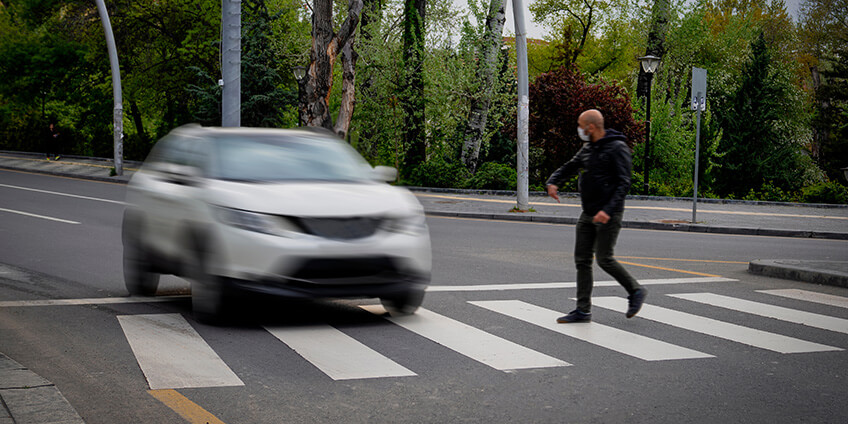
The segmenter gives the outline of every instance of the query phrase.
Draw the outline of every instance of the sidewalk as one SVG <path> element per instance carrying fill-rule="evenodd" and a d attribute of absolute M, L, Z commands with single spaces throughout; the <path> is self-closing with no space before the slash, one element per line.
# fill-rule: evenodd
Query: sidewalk
<path fill-rule="evenodd" d="M 634 228 L 688 232 L 848 240 L 848 205 L 811 205 L 764 202 L 727 201 L 709 199 L 699 200 L 694 224 L 692 199 L 673 199 L 658 197 L 628 196 L 623 224 L 624 228 Z M 580 213 L 580 199 L 574 194 L 562 194 L 560 204 L 541 193 L 531 193 L 528 212 L 510 212 L 516 205 L 515 193 L 423 188 L 412 187 L 428 215 L 467 218 L 575 224 Z M 45 423 L 77 424 L 84 422 L 54 385 L 0 353 L 0 424 Z M 126 184 L 139 166 L 139 162 L 125 161 L 123 176 L 111 176 L 112 160 L 86 157 L 66 156 L 58 160 L 49 160 L 42 154 L 36 154 L 0 151 L 0 169 L 29 172 Z M 787 259 L 755 260 L 749 264 L 749 273 L 848 288 L 848 262 L 824 261 L 802 261 Z"/>

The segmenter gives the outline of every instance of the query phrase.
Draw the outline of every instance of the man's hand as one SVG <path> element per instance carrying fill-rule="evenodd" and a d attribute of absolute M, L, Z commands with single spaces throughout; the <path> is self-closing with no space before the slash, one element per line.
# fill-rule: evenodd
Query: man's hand
<path fill-rule="evenodd" d="M 547 192 L 549 196 L 553 198 L 560 204 L 560 200 L 557 192 L 558 188 L 556 185 L 550 184 L 548 185 L 547 186 Z"/>
<path fill-rule="evenodd" d="M 609 221 L 610 217 L 609 215 L 602 210 L 601 209 L 593 218 L 593 223 L 600 223 L 605 224 Z"/>

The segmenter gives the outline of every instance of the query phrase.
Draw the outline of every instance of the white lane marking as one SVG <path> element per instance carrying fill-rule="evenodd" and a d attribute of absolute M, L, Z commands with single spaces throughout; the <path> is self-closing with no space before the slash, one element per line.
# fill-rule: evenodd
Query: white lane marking
<path fill-rule="evenodd" d="M 180 314 L 154 314 L 150 315 L 125 315 L 117 317 L 140 367 L 152 390 L 167 389 L 232 386 L 243 386 L 244 384 L 213 350 L 187 321 Z"/>
<path fill-rule="evenodd" d="M 299 327 L 265 327 L 265 329 L 300 355 L 334 380 L 362 379 L 371 378 L 415 376 L 417 374 L 400 365 L 333 327 L 328 325 L 315 325 Z"/>
<path fill-rule="evenodd" d="M 498 370 L 505 371 L 523 369 L 567 366 L 571 364 L 533 350 L 515 343 L 493 335 L 484 331 L 419 307 L 417 312 L 413 315 L 386 318 L 393 323 L 479 362 Z M 387 313 L 381 305 L 361 305 L 360 307 L 375 314 L 383 316 Z"/>
<path fill-rule="evenodd" d="M 58 192 L 25 187 L 9 185 L 5 184 L 0 184 L 0 187 L 10 188 L 42 193 L 62 196 L 82 199 L 123 205 L 127 204 L 125 202 L 121 201 L 112 200 L 79 195 Z"/>
<path fill-rule="evenodd" d="M 838 351 L 842 349 L 785 336 L 691 314 L 645 304 L 639 312 L 639 317 L 684 329 L 752 346 L 781 353 L 795 353 L 833 351 Z M 619 311 L 627 309 L 627 300 L 619 297 L 593 297 L 592 302 L 593 306 Z"/>
<path fill-rule="evenodd" d="M 549 289 L 576 288 L 576 282 L 550 282 L 548 283 L 528 283 L 506 284 L 472 285 L 432 285 L 427 288 L 427 292 L 454 292 L 487 291 L 525 290 L 534 289 Z M 639 280 L 639 284 L 646 285 L 680 284 L 699 283 L 724 282 L 733 282 L 738 280 L 719 277 L 698 277 L 696 278 L 683 278 Z M 611 286 L 617 286 L 620 284 L 612 279 L 608 281 L 598 281 L 594 283 L 594 287 Z"/>
<path fill-rule="evenodd" d="M 669 294 L 669 296 L 715 306 L 761 316 L 800 324 L 812 327 L 848 334 L 848 320 L 829 316 L 812 313 L 766 304 L 709 293 L 691 293 L 689 294 Z"/>
<path fill-rule="evenodd" d="M 776 289 L 774 290 L 759 290 L 756 292 L 767 294 L 793 299 L 822 304 L 844 308 L 848 308 L 848 298 L 839 296 L 832 295 L 809 291 L 794 289 Z"/>
<path fill-rule="evenodd" d="M 52 217 L 41 215 L 10 209 L 0 208 L 0 211 L 5 212 L 17 214 L 31 217 L 53 221 L 58 222 L 69 224 L 80 224 L 80 222 L 73 221 Z"/>
<path fill-rule="evenodd" d="M 176 295 L 174 296 L 146 297 L 128 297 L 106 298 L 91 298 L 69 299 L 24 300 L 16 301 L 0 301 L 0 307 L 26 307 L 49 306 L 73 306 L 88 305 L 111 304 L 147 303 L 176 301 L 190 297 L 189 295 Z"/>
<path fill-rule="evenodd" d="M 618 352 L 648 361 L 706 358 L 711 358 L 711 355 L 603 325 L 594 322 L 566 324 L 557 324 L 556 319 L 561 313 L 517 300 L 502 300 L 498 301 L 472 301 L 468 303 L 533 324 L 546 329 Z"/>

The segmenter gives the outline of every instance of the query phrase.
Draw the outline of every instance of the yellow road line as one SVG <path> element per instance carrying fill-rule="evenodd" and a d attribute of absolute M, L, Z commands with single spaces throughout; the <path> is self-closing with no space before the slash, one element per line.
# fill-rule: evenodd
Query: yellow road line
<path fill-rule="evenodd" d="M 56 178 L 69 179 L 74 180 L 91 182 L 96 183 L 101 183 L 122 185 L 126 186 L 126 182 L 118 182 L 98 180 L 94 180 L 88 179 L 81 177 L 72 177 L 64 175 L 55 175 L 47 173 L 27 170 L 13 169 L 4 168 L 0 167 L 0 171 L 8 172 L 23 173 L 33 175 L 46 176 Z"/>
<path fill-rule="evenodd" d="M 5 158 L 10 159 L 31 161 L 40 162 L 47 162 L 63 164 L 70 165 L 77 165 L 94 167 L 111 169 L 115 166 L 75 162 L 65 160 L 55 161 L 47 159 L 27 158 L 14 157 L 2 155 L 0 155 L 0 158 Z M 138 169 L 134 168 L 130 168 L 124 167 L 125 170 L 137 171 Z"/>
<path fill-rule="evenodd" d="M 624 256 L 615 256 L 618 258 L 644 260 L 674 261 L 693 262 L 713 263 L 736 264 L 748 264 L 748 262 L 738 261 L 725 261 L 713 260 L 691 259 L 667 258 L 644 257 Z"/>
<path fill-rule="evenodd" d="M 720 278 L 721 276 L 719 275 L 703 273 L 676 269 L 663 267 L 648 265 L 641 264 L 623 261 L 619 261 L 620 263 L 635 266 L 655 269 L 682 273 L 702 276 L 709 277 Z"/>
<path fill-rule="evenodd" d="M 848 217 L 821 215 L 811 215 L 791 214 L 752 212 L 699 209 L 699 213 L 706 213 L 732 215 L 759 216 L 802 218 L 814 218 L 825 219 L 848 220 Z M 454 196 L 416 193 L 416 196 L 448 199 L 495 203 L 514 204 L 515 200 L 488 199 L 484 199 Z M 679 212 L 691 212 L 693 209 L 681 208 L 660 207 L 644 206 L 625 206 L 625 210 L 653 210 Z M 529 205 L 540 206 L 569 207 L 580 208 L 580 204 L 555 203 L 545 202 L 529 202 Z"/>
<path fill-rule="evenodd" d="M 171 389 L 163 390 L 149 390 L 148 393 L 166 405 L 192 424 L 224 424 L 222 421 L 210 413 L 175 390 Z"/>

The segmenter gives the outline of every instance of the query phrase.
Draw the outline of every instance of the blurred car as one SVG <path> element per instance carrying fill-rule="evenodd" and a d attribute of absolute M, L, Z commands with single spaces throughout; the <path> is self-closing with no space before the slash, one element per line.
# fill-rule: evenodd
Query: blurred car
<path fill-rule="evenodd" d="M 303 129 L 215 128 L 192 125 L 177 128 L 157 142 L 145 162 L 129 183 L 122 229 L 124 277 L 127 290 L 134 295 L 154 295 L 162 273 L 187 277 L 192 283 L 192 304 L 195 316 L 202 321 L 215 321 L 228 311 L 233 295 L 244 292 L 290 297 L 378 298 L 390 313 L 413 313 L 421 305 L 431 272 L 431 251 L 429 233 L 421 203 L 407 190 L 386 184 L 397 177 L 395 168 L 371 167 L 356 151 L 329 131 Z"/>

